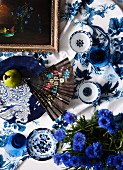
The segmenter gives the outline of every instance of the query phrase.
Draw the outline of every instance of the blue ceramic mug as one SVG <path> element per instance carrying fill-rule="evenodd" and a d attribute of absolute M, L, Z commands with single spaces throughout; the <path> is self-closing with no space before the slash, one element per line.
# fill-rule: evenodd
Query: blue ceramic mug
<path fill-rule="evenodd" d="M 13 157 L 17 157 L 22 155 L 26 152 L 27 148 L 26 146 L 27 144 L 27 140 L 25 136 L 19 133 L 14 133 L 16 134 L 11 134 L 8 138 L 7 145 L 6 143 L 5 149 L 8 154 Z"/>

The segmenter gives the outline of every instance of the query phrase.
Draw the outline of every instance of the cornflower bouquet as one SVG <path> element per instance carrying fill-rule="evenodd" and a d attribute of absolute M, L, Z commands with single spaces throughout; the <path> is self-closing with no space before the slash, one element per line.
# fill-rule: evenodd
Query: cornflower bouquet
<path fill-rule="evenodd" d="M 95 112 L 90 120 L 86 120 L 84 116 L 81 116 L 78 120 L 75 115 L 69 112 L 65 112 L 65 113 L 61 118 L 56 120 L 56 122 L 53 126 L 54 130 L 55 128 L 54 134 L 55 138 L 59 141 L 60 147 L 60 148 L 54 156 L 54 162 L 58 165 L 63 165 L 63 167 L 67 170 L 80 170 L 89 169 L 91 168 L 95 170 L 113 170 L 117 169 L 118 170 L 123 170 L 123 117 L 123 113 L 119 113 L 119 114 L 114 116 L 112 112 L 107 109 L 102 109 Z"/>
<path fill-rule="evenodd" d="M 28 5 L 30 4 L 25 3 L 24 5 L 20 6 L 17 7 L 15 14 L 17 18 L 17 20 L 23 22 L 21 21 L 25 21 L 25 24 L 29 22 L 28 21 L 32 13 L 33 9 L 34 8 Z"/>

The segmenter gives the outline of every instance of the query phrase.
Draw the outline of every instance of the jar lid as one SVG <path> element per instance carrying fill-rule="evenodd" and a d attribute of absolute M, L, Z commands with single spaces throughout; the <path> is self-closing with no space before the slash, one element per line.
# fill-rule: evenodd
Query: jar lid
<path fill-rule="evenodd" d="M 77 31 L 72 34 L 70 38 L 70 45 L 71 47 L 75 52 L 82 53 L 86 52 L 91 48 L 92 44 L 92 38 L 90 33 L 88 32 L 87 32 L 80 30 L 81 31 Z"/>
<path fill-rule="evenodd" d="M 81 84 L 79 88 L 79 92 L 78 90 L 79 94 L 79 96 L 80 100 L 87 104 L 91 104 L 94 103 L 100 98 L 101 92 L 100 88 L 98 84 L 93 82 L 86 82 L 82 84 Z"/>
<path fill-rule="evenodd" d="M 40 129 L 36 129 L 30 133 L 27 139 L 27 150 L 30 156 L 31 157 L 39 161 L 42 161 L 47 160 L 52 158 L 52 157 L 56 152 L 58 144 L 58 142 L 55 138 L 52 131 L 46 128 L 38 128 Z"/>

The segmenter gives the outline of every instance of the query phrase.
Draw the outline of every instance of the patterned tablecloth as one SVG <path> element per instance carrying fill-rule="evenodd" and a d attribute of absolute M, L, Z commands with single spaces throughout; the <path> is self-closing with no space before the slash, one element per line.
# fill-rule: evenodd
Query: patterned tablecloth
<path fill-rule="evenodd" d="M 68 57 L 72 64 L 75 78 L 76 86 L 76 90 L 83 81 L 89 81 L 98 83 L 101 89 L 101 96 L 97 103 L 86 104 L 82 102 L 79 98 L 78 93 L 75 93 L 73 98 L 68 108 L 71 112 L 77 115 L 83 114 L 88 120 L 96 108 L 106 108 L 110 110 L 115 114 L 123 111 L 123 104 L 122 106 L 123 98 L 123 48 L 123 0 L 115 0 L 115 3 L 110 0 L 62 0 L 60 4 L 60 13 L 61 11 L 60 26 L 59 51 L 58 53 L 46 53 L 42 52 L 38 53 L 36 60 L 41 61 L 38 66 L 41 66 L 42 61 L 45 66 L 48 67 L 58 62 L 67 57 Z M 43 128 L 47 128 L 52 129 L 53 122 L 37 101 L 35 98 L 33 98 L 29 88 L 24 84 L 14 90 L 10 90 L 4 86 L 3 82 L 1 80 L 0 87 L 0 96 L 1 102 L 5 101 L 8 107 L 0 110 L 0 114 L 4 114 L 3 115 L 11 113 L 11 107 L 13 104 L 14 112 L 17 112 L 16 119 L 21 123 L 6 121 L 0 117 L 0 170 L 12 170 L 16 169 L 23 170 L 34 169 L 61 170 L 63 167 L 57 167 L 53 162 L 53 160 L 41 161 L 41 162 L 28 157 L 26 154 L 22 156 L 16 157 L 10 157 L 8 153 L 5 151 L 4 147 L 7 141 L 7 136 L 13 133 L 22 133 L 27 137 L 34 129 Z M 87 52 L 78 52 L 83 45 L 83 43 L 78 35 L 80 33 L 81 36 L 82 31 L 89 32 L 90 36 L 95 39 L 95 43 L 101 43 L 105 50 L 109 49 L 110 53 L 108 60 L 108 63 L 102 67 L 98 67 L 93 64 L 89 59 L 89 47 Z M 18 53 L 8 52 L 0 52 L 0 62 L 9 58 L 13 56 L 25 56 L 32 57 L 35 53 L 27 52 Z M 27 120 L 27 117 L 31 114 L 36 114 L 40 114 L 35 119 L 31 119 Z M 21 113 L 26 112 L 26 116 Z M 19 102 L 17 107 L 17 99 Z M 32 107 L 31 102 L 34 102 Z M 92 48 L 94 45 L 92 43 Z"/>

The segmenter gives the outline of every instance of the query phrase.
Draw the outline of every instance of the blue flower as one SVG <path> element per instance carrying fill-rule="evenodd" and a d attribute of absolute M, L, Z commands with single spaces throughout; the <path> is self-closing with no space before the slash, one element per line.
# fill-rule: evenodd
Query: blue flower
<path fill-rule="evenodd" d="M 104 169 L 103 166 L 102 162 L 99 162 L 94 165 L 94 170 L 103 170 Z"/>
<path fill-rule="evenodd" d="M 101 157 L 103 153 L 102 148 L 102 144 L 101 146 L 100 142 L 95 142 L 94 144 L 93 142 L 94 151 L 97 158 L 100 158 Z"/>
<path fill-rule="evenodd" d="M 95 156 L 94 147 L 91 145 L 87 147 L 85 151 L 86 155 L 90 158 L 95 158 Z"/>
<path fill-rule="evenodd" d="M 123 154 L 119 154 L 119 155 L 114 157 L 114 166 L 116 166 L 118 168 L 122 168 L 123 170 Z"/>
<path fill-rule="evenodd" d="M 110 20 L 108 32 L 111 36 L 118 35 L 122 32 L 123 32 L 123 16 L 119 21 L 118 18 L 111 18 Z"/>
<path fill-rule="evenodd" d="M 84 145 L 86 138 L 84 134 L 80 132 L 76 132 L 78 133 L 74 134 L 73 139 L 73 143 L 79 145 Z"/>
<path fill-rule="evenodd" d="M 0 153 L 0 168 L 2 168 L 3 164 L 7 161 L 3 161 L 3 157 Z"/>
<path fill-rule="evenodd" d="M 89 165 L 89 158 L 86 156 L 81 156 L 80 159 L 80 163 L 82 167 L 90 166 Z"/>
<path fill-rule="evenodd" d="M 84 148 L 83 145 L 77 144 L 73 144 L 73 148 L 72 146 L 73 150 L 73 151 L 77 152 L 81 152 L 83 149 Z"/>
<path fill-rule="evenodd" d="M 90 158 L 100 158 L 101 157 L 103 153 L 102 149 L 102 145 L 98 142 L 96 142 L 91 145 L 87 147 L 85 151 L 87 156 Z"/>
<path fill-rule="evenodd" d="M 111 123 L 107 130 L 108 130 L 109 133 L 113 134 L 117 132 L 119 128 L 119 125 L 117 123 L 113 122 L 111 122 Z"/>
<path fill-rule="evenodd" d="M 80 164 L 80 160 L 78 156 L 71 156 L 70 161 L 70 166 L 75 167 L 79 166 Z"/>
<path fill-rule="evenodd" d="M 114 166 L 114 159 L 115 155 L 109 155 L 106 160 L 107 165 L 110 166 Z"/>
<path fill-rule="evenodd" d="M 98 121 L 99 126 L 105 129 L 108 129 L 109 125 L 110 127 L 111 120 L 109 118 L 105 117 L 100 117 Z"/>
<path fill-rule="evenodd" d="M 98 118 L 103 117 L 107 117 L 111 119 L 113 119 L 113 113 L 107 109 L 102 109 L 98 111 Z"/>
<path fill-rule="evenodd" d="M 66 135 L 65 131 L 63 129 L 59 129 L 55 131 L 54 136 L 58 141 L 60 141 L 64 139 Z"/>
<path fill-rule="evenodd" d="M 7 143 L 8 136 L 4 135 L 3 135 L 1 136 L 0 137 L 0 147 L 4 147 Z"/>
<path fill-rule="evenodd" d="M 61 154 L 57 154 L 59 153 L 55 154 L 53 158 L 54 158 L 54 163 L 58 165 L 61 165 L 62 163 L 62 161 Z"/>
<path fill-rule="evenodd" d="M 66 12 L 67 10 L 66 15 L 69 19 L 69 20 L 73 20 L 73 18 L 77 15 L 80 10 L 82 2 L 78 2 L 78 1 L 78 0 L 74 2 L 76 3 L 66 3 Z"/>
<path fill-rule="evenodd" d="M 73 114 L 69 112 L 66 112 L 64 116 L 64 120 L 69 124 L 73 124 L 74 123 L 76 119 L 76 115 Z"/>
<path fill-rule="evenodd" d="M 65 166 L 69 167 L 70 165 L 70 160 L 71 156 L 68 152 L 64 152 L 66 153 L 62 154 L 62 160 Z"/>

